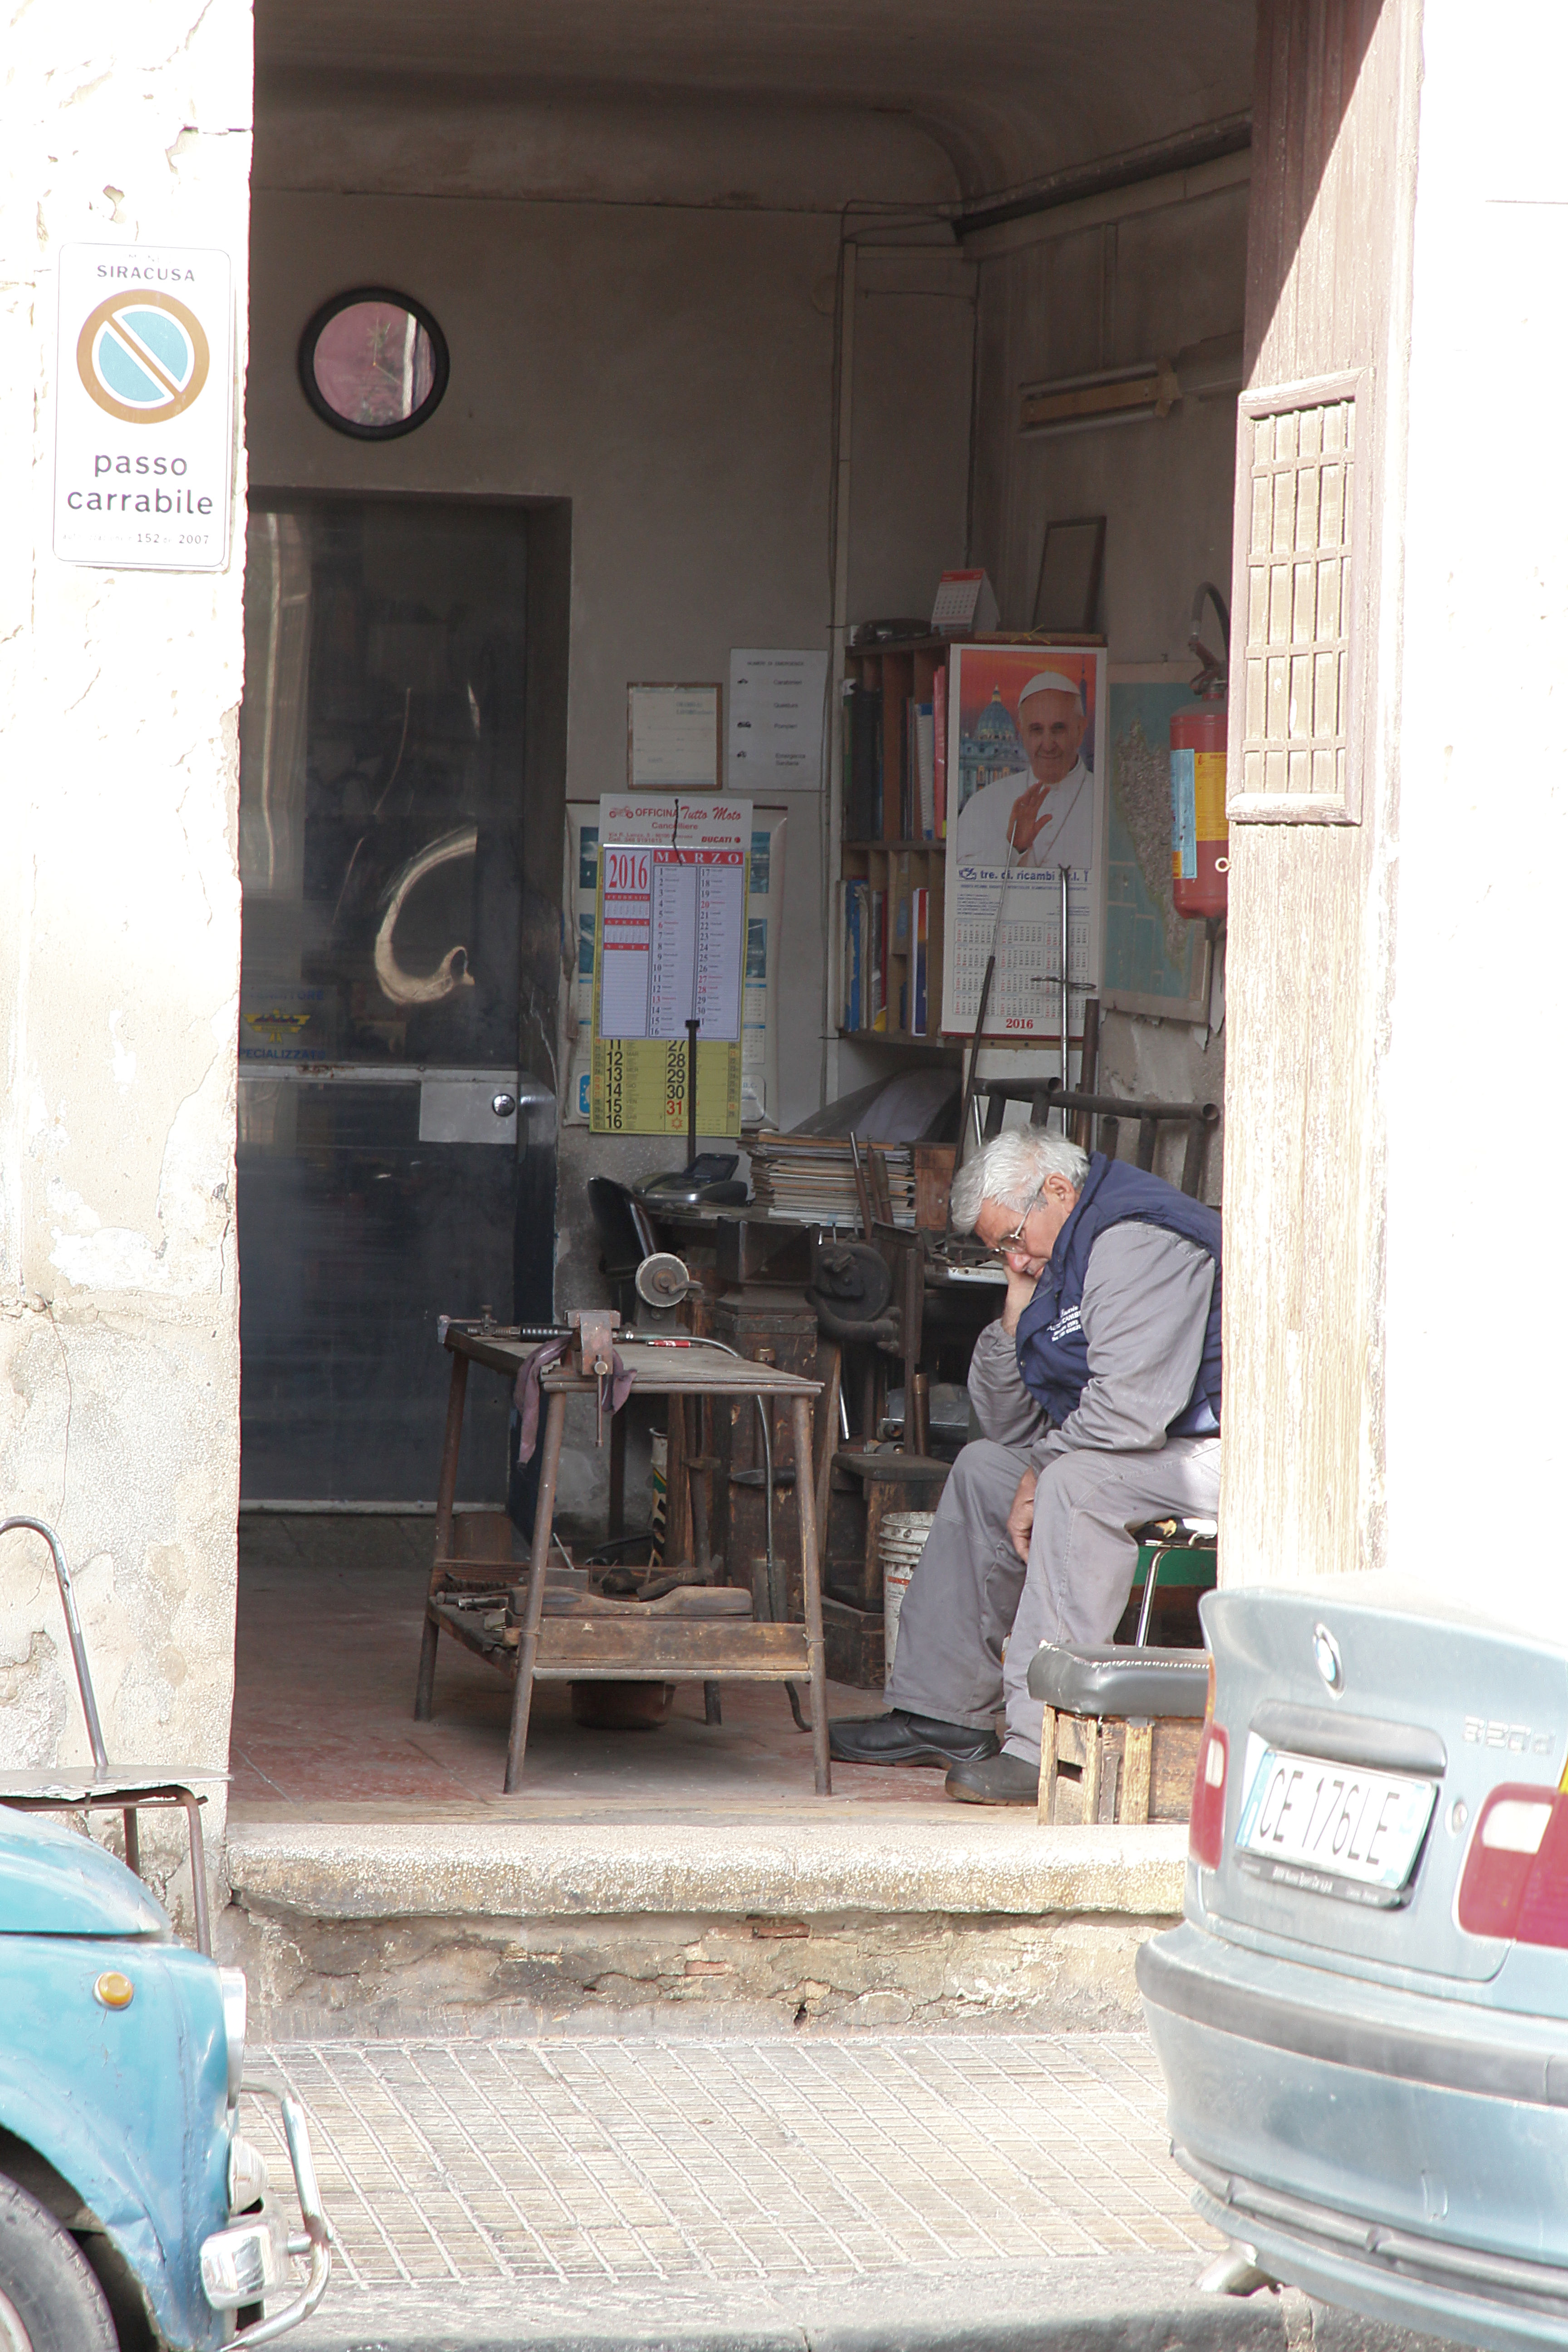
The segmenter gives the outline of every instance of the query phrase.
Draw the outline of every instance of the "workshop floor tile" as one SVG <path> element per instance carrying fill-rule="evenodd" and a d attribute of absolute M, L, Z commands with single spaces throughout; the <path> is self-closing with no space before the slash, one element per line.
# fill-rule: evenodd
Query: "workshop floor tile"
<path fill-rule="evenodd" d="M 433 1720 L 416 1725 L 412 1709 L 433 1530 L 429 1517 L 245 1514 L 240 1523 L 237 1683 L 231 1738 L 231 1808 L 384 1802 L 403 1807 L 500 1798 L 512 1685 L 483 1662 L 444 1638 L 438 1656 Z M 928 1805 L 943 1802 L 940 1771 L 834 1767 L 834 1799 L 815 1799 L 810 1740 L 796 1729 L 781 1685 L 722 1684 L 722 1724 L 707 1725 L 700 1683 L 677 1684 L 670 1717 L 655 1730 L 608 1732 L 574 1725 L 566 1685 L 536 1685 L 523 1793 L 531 1801 L 622 1807 L 784 1804 Z M 880 1693 L 829 1685 L 830 1714 L 869 1715 L 882 1710 Z"/>

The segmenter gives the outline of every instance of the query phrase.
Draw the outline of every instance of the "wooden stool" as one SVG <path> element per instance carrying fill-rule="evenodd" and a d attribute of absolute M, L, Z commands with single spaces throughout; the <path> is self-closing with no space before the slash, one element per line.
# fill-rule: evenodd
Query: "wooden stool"
<path fill-rule="evenodd" d="M 1042 1823 L 1139 1823 L 1187 1820 L 1208 1691 L 1208 1657 L 1206 1652 L 1125 1647 L 1095 1649 L 1044 1645 L 1030 1664 L 1027 1679 L 1030 1694 L 1045 1702 L 1038 1811 Z"/>
<path fill-rule="evenodd" d="M 1140 1647 L 1147 1645 L 1156 1592 L 1184 1591 L 1196 1597 L 1217 1583 L 1217 1524 L 1212 1519 L 1167 1515 L 1142 1525 L 1134 1532 L 1139 1548 L 1132 1589 L 1133 1599 L 1142 1594 L 1133 1642 Z"/>

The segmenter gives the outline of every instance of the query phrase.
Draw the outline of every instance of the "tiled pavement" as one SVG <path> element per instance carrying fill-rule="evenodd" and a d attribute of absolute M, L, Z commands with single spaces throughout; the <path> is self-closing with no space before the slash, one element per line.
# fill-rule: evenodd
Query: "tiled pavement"
<path fill-rule="evenodd" d="M 1079 2269 L 1085 2258 L 1174 2257 L 1188 2279 L 1218 2244 L 1189 2211 L 1186 2186 L 1167 2157 L 1159 2073 L 1148 2043 L 1136 2035 L 548 2042 L 425 2041 L 292 2043 L 255 2053 L 256 2066 L 284 2077 L 307 2104 L 324 2195 L 342 2244 L 336 2278 L 320 2319 L 297 2343 L 325 2343 L 403 2299 L 480 2298 L 622 2309 L 648 2298 L 737 2307 L 765 2289 L 858 2287 L 918 2270 L 981 2277 L 1018 2263 Z M 247 2126 L 284 2179 L 287 2163 L 268 2108 L 250 2102 Z"/>

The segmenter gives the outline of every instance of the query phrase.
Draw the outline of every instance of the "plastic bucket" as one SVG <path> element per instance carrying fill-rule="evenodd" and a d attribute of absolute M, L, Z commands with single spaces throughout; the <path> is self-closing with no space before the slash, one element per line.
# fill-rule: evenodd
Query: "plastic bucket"
<path fill-rule="evenodd" d="M 884 1596 L 885 1681 L 890 1683 L 894 1665 L 900 1617 L 903 1601 L 934 1518 L 932 1512 L 905 1512 L 886 1514 L 881 1523 L 879 1542 Z"/>

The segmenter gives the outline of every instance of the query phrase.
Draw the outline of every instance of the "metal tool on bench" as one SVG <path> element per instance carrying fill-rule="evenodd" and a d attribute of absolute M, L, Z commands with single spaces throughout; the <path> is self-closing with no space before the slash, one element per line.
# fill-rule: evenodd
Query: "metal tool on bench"
<path fill-rule="evenodd" d="M 194 1923 L 197 1948 L 211 1958 L 204 1844 L 195 1782 L 226 1783 L 229 1773 L 188 1768 L 111 1766 L 108 1758 L 68 1569 L 58 1537 L 49 1525 L 29 1515 L 14 1515 L 0 1522 L 0 1537 L 19 1529 L 41 1536 L 51 1554 L 93 1761 L 90 1770 L 66 1766 L 39 1772 L 0 1775 L 0 1804 L 22 1811 L 75 1811 L 114 1809 L 122 1814 L 126 1865 L 142 1876 L 137 1817 L 140 1811 L 178 1808 L 185 1812 L 189 1843 Z"/>
<path fill-rule="evenodd" d="M 694 1279 L 682 1259 L 671 1253 L 658 1252 L 645 1257 L 635 1272 L 634 1286 L 638 1298 L 647 1307 L 657 1311 L 672 1309 L 682 1302 L 695 1286 Z"/>
<path fill-rule="evenodd" d="M 806 1303 L 815 1310 L 821 1331 L 842 1342 L 900 1343 L 902 1327 L 900 1307 L 892 1302 L 893 1276 L 879 1251 L 870 1243 L 833 1241 L 822 1244 L 816 1252 L 811 1282 L 805 1292 Z"/>
<path fill-rule="evenodd" d="M 596 1380 L 597 1444 L 603 1444 L 607 1382 L 615 1376 L 615 1348 L 640 1336 L 632 1329 L 620 1326 L 611 1308 L 574 1309 L 569 1323 L 534 1326 L 503 1325 L 495 1321 L 487 1307 L 479 1318 L 438 1318 L 438 1339 L 444 1346 L 447 1332 L 454 1329 L 485 1339 L 542 1345 L 575 1339 L 574 1370 Z"/>

